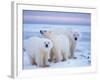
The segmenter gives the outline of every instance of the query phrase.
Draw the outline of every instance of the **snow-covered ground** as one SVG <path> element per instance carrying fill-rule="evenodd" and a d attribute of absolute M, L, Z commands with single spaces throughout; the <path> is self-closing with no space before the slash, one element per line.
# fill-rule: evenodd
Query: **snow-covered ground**
<path fill-rule="evenodd" d="M 52 63 L 54 62 L 49 63 L 50 65 L 51 66 L 47 68 L 62 68 L 73 67 L 77 67 L 90 66 L 91 64 L 91 50 L 90 45 L 91 47 L 90 42 L 91 44 L 91 38 L 90 40 L 91 36 L 90 38 L 91 35 L 90 30 L 90 26 L 77 26 L 79 27 L 73 26 L 67 26 L 69 27 L 62 26 L 64 27 L 69 29 L 69 28 L 73 29 L 77 29 L 76 28 L 80 30 L 78 31 L 80 31 L 82 35 L 80 39 L 77 43 L 76 49 L 75 52 L 75 57 L 77 58 L 67 60 L 67 61 L 56 63 Z M 23 60 L 23 69 L 32 69 L 39 68 L 35 65 L 31 65 L 29 58 L 29 56 L 26 51 L 23 51 L 24 56 L 22 57 L 24 57 Z M 30 29 L 31 30 L 27 29 L 25 29 L 24 34 L 24 40 L 28 40 L 26 39 L 33 35 L 41 37 L 40 36 L 40 34 L 35 32 L 35 33 L 32 32 L 36 31 L 37 29 L 38 31 L 42 28 L 43 30 L 43 27 L 40 28 L 39 27 L 37 28 L 36 29 L 36 30 L 35 29 L 35 28 Z M 25 42 L 24 45 L 27 45 Z M 29 31 L 27 32 L 26 30 L 27 30 Z M 51 29 L 50 25 L 49 26 Z M 35 26 L 36 27 L 36 24 Z"/>

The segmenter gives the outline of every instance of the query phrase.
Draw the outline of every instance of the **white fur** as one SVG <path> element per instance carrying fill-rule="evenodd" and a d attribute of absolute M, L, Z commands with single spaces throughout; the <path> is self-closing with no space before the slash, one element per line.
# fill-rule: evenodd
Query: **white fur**
<path fill-rule="evenodd" d="M 50 39 L 50 41 L 51 39 L 53 43 L 53 47 L 51 51 L 51 60 L 54 60 L 52 61 L 57 60 L 54 62 L 58 62 L 62 60 L 67 60 L 70 53 L 70 46 L 69 48 L 70 45 L 69 38 L 68 38 L 63 34 L 58 34 L 60 35 L 53 33 L 55 32 L 49 31 L 40 31 L 41 34 L 45 37 Z"/>
<path fill-rule="evenodd" d="M 57 62 L 61 61 L 63 58 L 63 57 L 67 60 L 68 59 L 69 51 L 69 47 L 70 45 L 68 37 L 67 39 L 65 35 L 53 35 L 52 38 L 55 49 L 54 50 L 54 54 L 58 55 L 56 56 Z"/>
<path fill-rule="evenodd" d="M 77 42 L 81 36 L 81 35 L 78 29 L 70 29 L 72 30 L 66 29 L 59 29 L 61 30 L 58 29 L 56 30 L 52 30 L 53 32 L 54 33 L 59 35 L 62 34 L 66 36 L 68 39 L 69 37 L 70 45 L 70 51 L 71 55 L 70 53 L 69 58 L 73 58 L 74 56 L 75 49 L 77 44 Z M 77 38 L 77 40 L 74 39 Z"/>
<path fill-rule="evenodd" d="M 32 59 L 34 59 L 37 65 L 38 66 L 42 67 L 42 66 L 48 65 L 48 58 L 50 51 L 53 46 L 52 42 L 51 41 L 51 40 L 44 38 L 34 37 L 32 37 L 27 40 L 27 45 L 25 45 L 25 48 L 30 57 L 30 61 Z M 47 49 L 45 46 L 45 44 L 48 43 L 49 42 L 48 46 L 49 46 Z M 40 56 L 45 56 L 46 60 L 45 58 L 45 62 L 42 60 L 44 59 Z M 45 63 L 45 65 L 43 64 L 44 63 Z"/>

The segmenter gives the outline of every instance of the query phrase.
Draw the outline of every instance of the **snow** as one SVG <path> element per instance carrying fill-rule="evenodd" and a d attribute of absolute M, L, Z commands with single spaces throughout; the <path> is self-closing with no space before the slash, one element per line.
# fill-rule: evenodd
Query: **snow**
<path fill-rule="evenodd" d="M 90 46 L 91 42 L 91 41 L 90 37 L 91 39 L 90 35 L 91 37 L 90 30 L 91 30 L 90 26 L 85 26 L 81 25 L 83 26 L 77 26 L 79 27 L 73 26 L 66 27 L 69 28 L 70 27 L 72 29 L 76 28 L 79 29 L 82 35 L 81 38 L 77 43 L 76 49 L 75 52 L 75 58 L 71 59 L 69 59 L 66 61 L 56 63 L 50 62 L 49 63 L 50 66 L 47 68 L 60 68 L 75 67 L 79 67 L 90 66 L 91 64 L 91 44 Z M 23 69 L 34 69 L 39 68 L 35 65 L 31 65 L 29 58 L 29 56 L 25 50 L 23 52 L 24 56 L 23 61 Z M 25 36 L 23 37 L 27 37 L 23 39 L 25 40 L 24 44 L 26 47 L 27 45 L 27 38 L 30 37 L 30 34 L 31 34 L 31 37 L 33 33 L 28 34 L 27 33 L 23 35 Z M 43 26 L 41 26 L 41 28 L 36 28 L 37 31 L 38 29 L 38 31 L 42 28 L 43 30 Z M 32 30 L 31 29 L 30 27 L 31 32 L 30 30 L 31 33 L 32 31 L 33 29 L 35 31 L 35 28 L 32 27 Z M 37 32 L 35 35 L 38 36 Z M 39 37 L 41 36 L 40 34 Z M 50 24 L 49 26 L 51 26 Z M 25 33 L 25 31 L 23 32 Z M 45 26 L 46 28 L 46 25 Z M 64 28 L 64 25 L 63 26 Z"/>
<path fill-rule="evenodd" d="M 91 62 L 91 58 L 89 50 L 88 51 L 86 47 L 80 47 L 79 49 L 78 45 L 75 52 L 75 57 L 77 58 L 74 59 L 70 59 L 66 61 L 62 62 L 55 63 L 51 62 L 49 62 L 50 67 L 47 68 L 60 68 L 73 67 L 79 67 L 86 66 L 90 66 Z M 24 69 L 34 69 L 38 67 L 35 65 L 31 65 L 27 52 L 24 52 Z M 79 44 L 79 46 L 80 46 L 80 45 Z M 77 48 L 78 48 L 78 49 L 77 50 Z"/>

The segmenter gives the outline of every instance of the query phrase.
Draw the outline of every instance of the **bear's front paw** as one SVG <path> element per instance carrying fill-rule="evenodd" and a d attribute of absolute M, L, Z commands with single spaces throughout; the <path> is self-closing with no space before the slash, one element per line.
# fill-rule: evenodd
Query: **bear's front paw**
<path fill-rule="evenodd" d="M 52 62 L 52 59 L 48 59 L 49 62 Z"/>
<path fill-rule="evenodd" d="M 33 59 L 31 64 L 33 65 L 37 65 L 37 64 Z"/>
<path fill-rule="evenodd" d="M 51 65 L 45 65 L 42 67 L 49 67 Z"/>
<path fill-rule="evenodd" d="M 68 59 L 63 59 L 60 61 L 66 61 Z"/>

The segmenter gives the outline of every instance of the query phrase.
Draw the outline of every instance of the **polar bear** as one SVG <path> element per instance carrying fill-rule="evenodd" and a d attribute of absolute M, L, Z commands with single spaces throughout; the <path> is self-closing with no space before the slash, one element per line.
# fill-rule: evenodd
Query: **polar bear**
<path fill-rule="evenodd" d="M 29 38 L 25 43 L 27 44 L 23 47 L 25 47 L 25 49 L 29 55 L 31 63 L 31 64 L 35 64 L 39 67 L 45 67 L 49 66 L 48 63 L 48 59 L 50 52 L 50 51 L 53 46 L 52 41 L 48 39 L 44 38 L 34 37 Z"/>
<path fill-rule="evenodd" d="M 67 30 L 65 34 L 67 37 L 68 35 L 71 43 L 71 47 L 70 50 L 71 54 L 70 54 L 69 58 L 75 58 L 74 55 L 77 43 L 81 36 L 80 32 L 78 31 L 80 30 L 75 29 L 71 30 Z"/>
<path fill-rule="evenodd" d="M 51 30 L 54 34 L 58 34 L 58 35 L 62 34 L 66 36 L 68 39 L 69 37 L 70 45 L 70 51 L 69 58 L 74 58 L 75 49 L 77 44 L 77 41 L 80 39 L 81 35 L 78 29 L 55 29 L 57 30 L 54 29 L 52 30 Z"/>
<path fill-rule="evenodd" d="M 52 32 L 53 31 L 40 30 L 40 33 L 45 37 L 49 39 L 53 42 L 53 48 L 51 49 L 50 58 L 51 61 L 58 62 L 67 60 L 70 53 L 70 42 L 68 38 L 64 35 L 63 34 L 59 34 L 59 35 Z"/>

